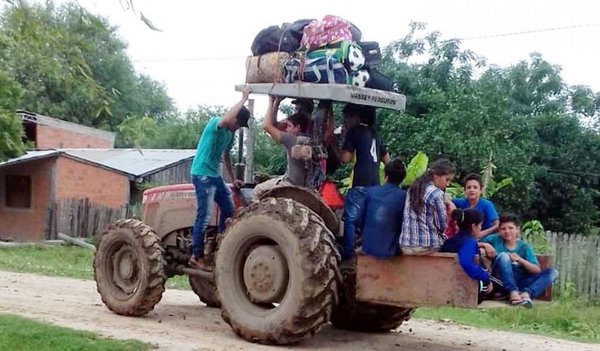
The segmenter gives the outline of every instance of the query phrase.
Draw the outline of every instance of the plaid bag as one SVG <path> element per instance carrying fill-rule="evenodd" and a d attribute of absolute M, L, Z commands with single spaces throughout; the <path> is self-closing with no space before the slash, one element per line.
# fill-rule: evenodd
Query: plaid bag
<path fill-rule="evenodd" d="M 300 46 L 309 50 L 316 49 L 322 46 L 343 40 L 352 41 L 352 28 L 350 23 L 342 18 L 331 15 L 327 15 L 320 21 L 315 20 L 304 27 L 302 40 Z"/>

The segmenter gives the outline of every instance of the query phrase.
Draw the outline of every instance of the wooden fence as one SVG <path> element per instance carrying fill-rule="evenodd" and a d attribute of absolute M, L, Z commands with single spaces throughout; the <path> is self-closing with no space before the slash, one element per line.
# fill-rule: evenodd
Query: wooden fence
<path fill-rule="evenodd" d="M 554 292 L 565 292 L 565 289 L 573 289 L 577 296 L 587 297 L 596 300 L 600 300 L 600 236 L 586 236 L 547 232 L 551 250 L 553 266 L 559 271 L 559 276 L 554 286 Z M 61 200 L 50 206 L 46 235 L 46 239 L 56 239 L 59 232 L 74 237 L 91 237 L 101 232 L 109 223 L 122 218 L 141 218 L 141 206 L 129 206 L 118 208 L 111 208 L 94 204 L 85 199 L 73 199 L 71 200 Z"/>
<path fill-rule="evenodd" d="M 80 237 L 84 238 L 91 237 L 99 233 L 109 224 L 121 218 L 139 218 L 141 214 L 141 205 L 130 206 L 126 206 L 119 208 L 112 208 L 91 203 L 88 199 L 69 199 L 67 200 L 60 200 L 54 203 L 49 207 L 47 221 L 45 237 L 48 240 L 57 239 L 57 234 L 62 233 L 74 237 Z"/>
<path fill-rule="evenodd" d="M 600 300 L 600 235 L 588 236 L 547 232 L 547 236 L 550 242 L 553 265 L 559 272 L 559 276 L 554 286 L 554 291 L 565 292 L 566 289 L 573 289 L 577 296 L 587 297 L 596 300 Z M 570 288 L 566 285 L 573 285 Z"/>

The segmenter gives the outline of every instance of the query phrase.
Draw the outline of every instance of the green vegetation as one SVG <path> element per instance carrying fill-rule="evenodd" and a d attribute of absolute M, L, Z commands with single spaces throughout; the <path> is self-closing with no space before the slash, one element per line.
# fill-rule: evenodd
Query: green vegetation
<path fill-rule="evenodd" d="M 468 173 L 478 172 L 489 163 L 492 154 L 498 183 L 487 182 L 486 192 L 500 212 L 510 211 L 521 215 L 524 220 L 539 219 L 548 230 L 588 234 L 598 232 L 600 197 L 600 166 L 596 156 L 600 151 L 600 94 L 585 86 L 565 84 L 561 76 L 561 68 L 547 61 L 537 52 L 508 67 L 498 67 L 471 51 L 462 49 L 458 40 L 445 40 L 438 31 L 428 32 L 425 24 L 413 23 L 402 38 L 393 42 L 385 49 L 380 71 L 390 76 L 407 99 L 405 114 L 379 109 L 378 129 L 393 158 L 400 155 L 406 162 L 420 150 L 432 160 L 445 156 L 457 165 L 459 180 Z M 26 148 L 20 140 L 21 129 L 13 110 L 21 108 L 82 124 L 117 132 L 116 145 L 120 147 L 165 148 L 194 148 L 202 129 L 210 117 L 221 115 L 226 107 L 201 106 L 184 112 L 176 111 L 163 85 L 135 71 L 126 51 L 127 45 L 107 19 L 93 15 L 72 1 L 59 6 L 49 1 L 42 4 L 30 4 L 26 1 L 6 1 L 0 14 L 0 160 L 19 155 Z M 285 151 L 262 132 L 259 120 L 252 126 L 255 133 L 255 164 L 257 173 L 281 174 L 285 168 Z M 349 176 L 349 167 L 343 167 L 333 176 L 339 181 Z M 340 121 L 339 110 L 336 105 L 336 120 Z"/>
<path fill-rule="evenodd" d="M 495 194 L 489 194 L 500 212 L 510 211 L 521 215 L 524 220 L 540 219 L 548 230 L 572 233 L 590 233 L 597 224 L 599 199 L 600 167 L 595 156 L 600 148 L 598 129 L 600 122 L 600 94 L 584 86 L 569 86 L 562 79 L 559 67 L 552 64 L 536 53 L 509 67 L 494 66 L 475 53 L 461 48 L 461 42 L 454 40 L 444 40 L 439 32 L 427 32 L 424 24 L 414 22 L 407 34 L 387 47 L 381 69 L 397 83 L 401 92 L 407 96 L 406 112 L 402 114 L 385 110 L 378 111 L 379 130 L 392 156 L 398 155 L 407 160 L 418 151 L 426 153 L 432 161 L 441 157 L 448 158 L 457 165 L 459 179 L 470 173 L 477 173 L 488 163 L 491 152 L 497 171 L 493 176 L 499 180 L 512 178 L 512 185 L 497 192 L 499 186 L 507 184 L 499 181 Z"/>
<path fill-rule="evenodd" d="M 557 302 L 537 304 L 532 310 L 514 307 L 483 309 L 479 310 L 471 309 L 437 308 L 439 309 L 423 308 L 418 309 L 413 317 L 418 318 L 438 320 L 450 320 L 457 323 L 481 327 L 538 334 L 586 342 L 600 342 L 600 331 L 599 327 L 600 313 L 600 306 L 581 300 L 576 300 L 573 296 L 574 287 L 570 286 Z M 70 246 L 34 246 L 32 247 L 0 249 L 0 270 L 35 273 L 46 275 L 87 279 L 93 279 L 92 263 L 93 253 L 86 249 Z M 185 289 L 190 289 L 187 277 L 178 276 L 168 280 L 167 284 L 168 288 Z M 2 340 L 0 335 L 0 349 Z"/>
<path fill-rule="evenodd" d="M 152 345 L 138 341 L 126 340 L 114 340 L 102 338 L 92 333 L 87 332 L 75 331 L 65 328 L 50 325 L 11 315 L 4 315 L 0 314 L 0 346 L 0 350 L 31 351 L 51 351 L 55 350 L 72 351 L 78 350 L 97 351 L 128 351 L 149 350 L 154 348 Z"/>
<path fill-rule="evenodd" d="M 569 299 L 560 299 L 555 302 L 536 304 L 532 310 L 519 307 L 493 308 L 488 309 L 424 308 L 418 308 L 412 317 L 437 320 L 449 320 L 456 323 L 480 327 L 544 335 L 582 342 L 600 343 L 600 329 L 599 325 L 600 315 L 600 307 L 590 305 L 588 301 Z"/>
<path fill-rule="evenodd" d="M 93 251 L 74 246 L 39 246 L 34 246 L 15 248 L 4 248 L 0 249 L 0 270 L 7 270 L 16 272 L 33 273 L 51 276 L 55 276 L 84 279 L 93 279 Z M 184 289 L 190 289 L 187 276 L 175 276 L 167 281 L 167 288 Z"/>

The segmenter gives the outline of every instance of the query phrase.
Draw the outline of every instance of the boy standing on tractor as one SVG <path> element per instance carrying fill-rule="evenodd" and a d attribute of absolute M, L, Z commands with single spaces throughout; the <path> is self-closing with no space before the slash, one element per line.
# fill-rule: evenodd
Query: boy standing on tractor
<path fill-rule="evenodd" d="M 234 207 L 230 192 L 221 175 L 219 169 L 222 157 L 225 169 L 236 186 L 240 186 L 241 181 L 235 179 L 230 156 L 230 151 L 232 147 L 234 138 L 234 132 L 241 127 L 248 127 L 248 121 L 251 117 L 250 112 L 244 105 L 248 98 L 250 91 L 250 87 L 245 87 L 242 92 L 242 99 L 232 106 L 228 112 L 222 117 L 214 117 L 208 122 L 203 131 L 197 146 L 197 150 L 191 168 L 192 181 L 196 192 L 197 208 L 196 217 L 192 234 L 192 256 L 189 262 L 190 266 L 200 269 L 207 269 L 204 260 L 204 241 L 205 231 L 212 214 L 213 200 L 217 203 L 221 211 L 218 234 L 224 229 L 226 219 L 232 216 Z"/>
<path fill-rule="evenodd" d="M 267 191 L 277 186 L 292 185 L 303 187 L 308 187 L 307 174 L 307 160 L 300 157 L 293 150 L 298 148 L 298 139 L 307 132 L 309 121 L 309 116 L 304 112 L 297 112 L 288 117 L 285 121 L 284 132 L 277 127 L 276 122 L 279 105 L 282 99 L 280 97 L 270 96 L 269 105 L 263 123 L 263 130 L 267 132 L 273 140 L 281 144 L 285 147 L 287 156 L 287 166 L 285 175 L 271 179 L 257 185 L 254 190 L 255 197 L 259 197 Z"/>
<path fill-rule="evenodd" d="M 379 171 L 381 162 L 385 163 L 389 162 L 389 155 L 374 126 L 375 120 L 375 108 L 371 107 L 352 104 L 347 104 L 342 111 L 345 119 L 358 119 L 358 124 L 349 129 L 344 140 L 341 153 L 341 162 L 350 162 L 354 157 L 356 161 L 353 168 L 352 186 L 346 194 L 344 210 L 344 233 L 342 258 L 346 260 L 354 258 L 355 242 L 355 224 L 358 218 L 359 210 L 363 204 L 367 187 L 380 185 L 380 178 Z"/>

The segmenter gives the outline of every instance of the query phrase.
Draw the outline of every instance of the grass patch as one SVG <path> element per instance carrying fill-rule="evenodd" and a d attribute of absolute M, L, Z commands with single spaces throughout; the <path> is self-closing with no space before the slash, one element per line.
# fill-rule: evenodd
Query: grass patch
<path fill-rule="evenodd" d="M 531 333 L 585 342 L 600 343 L 600 306 L 594 306 L 584 301 L 565 298 L 549 304 L 540 304 L 529 310 L 522 308 L 495 308 L 483 310 L 471 309 L 437 308 L 418 308 L 413 317 L 426 319 L 441 320 L 448 319 L 460 324 L 503 330 Z M 40 245 L 20 248 L 0 248 L 0 270 L 41 274 L 45 275 L 89 279 L 93 279 L 93 253 L 89 250 L 74 246 L 44 246 Z M 175 276 L 167 281 L 167 288 L 184 289 L 190 289 L 187 276 Z"/>
<path fill-rule="evenodd" d="M 76 246 L 58 245 L 41 245 L 37 246 L 0 248 L 0 269 L 9 271 L 27 273 L 34 273 L 43 275 L 65 277 L 84 279 L 93 279 L 93 259 L 94 253 L 90 250 Z M 176 276 L 167 280 L 166 288 L 185 289 L 189 290 L 190 288 L 187 276 Z"/>
<path fill-rule="evenodd" d="M 56 350 L 73 351 L 77 350 L 100 351 L 137 351 L 154 349 L 153 345 L 138 341 L 128 340 L 116 340 L 103 338 L 89 332 L 76 331 L 39 322 L 16 316 L 0 314 L 0 346 L 0 350 L 30 351 L 51 351 Z"/>
<path fill-rule="evenodd" d="M 533 309 L 527 309 L 519 307 L 494 308 L 486 309 L 430 308 L 420 308 L 415 311 L 414 318 L 441 320 L 450 320 L 457 323 L 479 327 L 536 334 L 561 338 L 575 341 L 596 343 L 600 342 L 600 306 L 595 306 L 584 300 L 566 299 L 561 299 L 551 303 L 535 305 Z"/>

